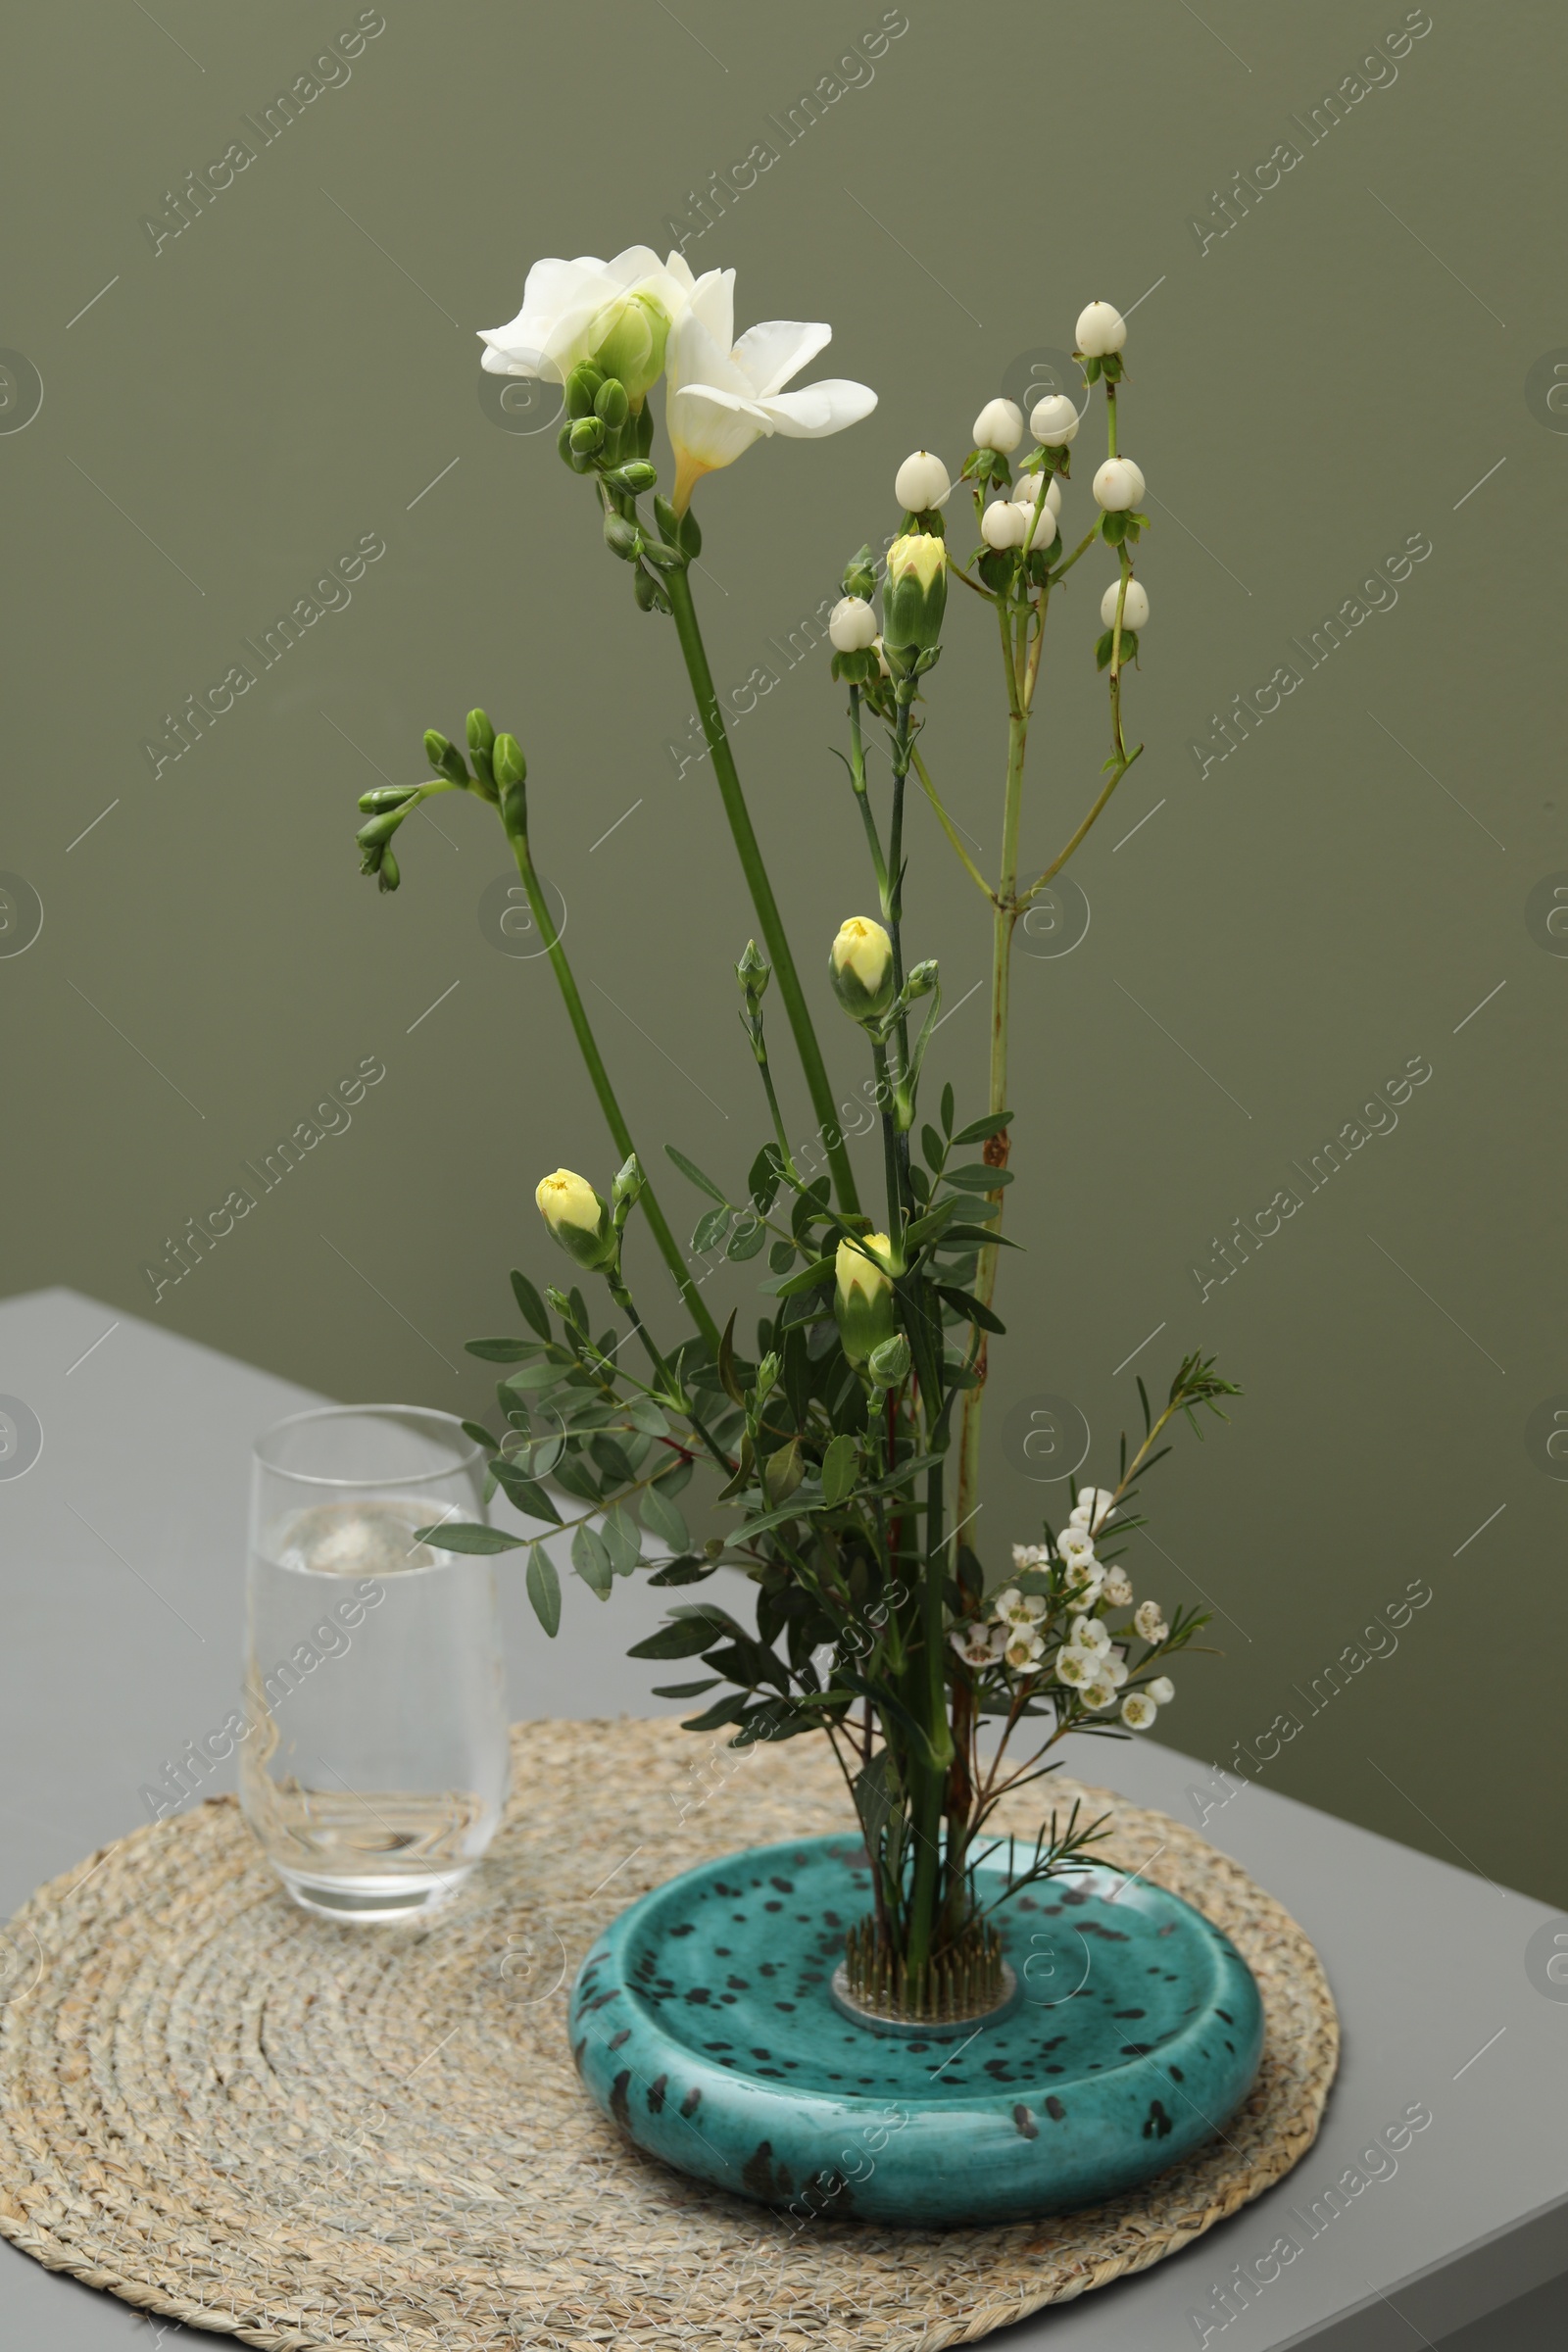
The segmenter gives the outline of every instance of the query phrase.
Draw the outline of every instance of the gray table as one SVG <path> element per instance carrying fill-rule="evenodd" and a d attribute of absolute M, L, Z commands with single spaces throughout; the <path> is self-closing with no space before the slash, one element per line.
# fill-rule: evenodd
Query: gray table
<path fill-rule="evenodd" d="M 1175 2259 L 996 2338 L 1066 2352 L 1141 2352 L 1209 2343 L 1230 2352 L 1277 2352 L 1298 2343 L 1368 2352 L 1461 2334 L 1466 2352 L 1562 2343 L 1568 2248 L 1568 2162 L 1562 2117 L 1568 2071 L 1568 1984 L 1555 1998 L 1526 1950 L 1555 1917 L 1535 1901 L 1251 1786 L 1208 1818 L 1208 1834 L 1289 1906 L 1323 1953 L 1345 2024 L 1345 2059 L 1319 2142 L 1288 2181 Z M 139 1792 L 201 1726 L 220 1720 L 237 1695 L 249 1443 L 272 1418 L 318 1400 L 284 1382 L 61 1289 L 0 1303 L 0 1405 L 21 1428 L 23 1450 L 0 1460 L 0 1918 L 39 1883 L 148 1816 Z M 620 1653 L 662 1615 L 661 1595 L 637 1586 L 616 1592 L 614 1642 L 587 1590 L 570 1580 L 560 1640 L 547 1645 L 513 1582 L 505 1580 L 513 1713 L 583 1716 L 650 1712 L 645 1669 Z M 128 2306 L 43 2271 L 0 2244 L 0 2347 L 87 2352 L 153 2333 Z M 1210 1768 L 1152 1742 L 1108 1749 L 1099 1741 L 1069 1766 L 1190 1822 Z M 1432 2120 L 1313 2236 L 1310 2209 L 1410 2107 Z M 42 1451 L 21 1476 L 30 1426 L 3 1398 L 20 1398 L 42 1430 Z M 1283 2230 L 1302 2245 L 1286 2268 L 1267 2259 Z"/>

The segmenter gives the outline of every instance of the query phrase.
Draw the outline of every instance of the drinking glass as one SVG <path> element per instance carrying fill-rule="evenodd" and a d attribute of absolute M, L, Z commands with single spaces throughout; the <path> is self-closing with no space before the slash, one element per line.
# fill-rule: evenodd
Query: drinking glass
<path fill-rule="evenodd" d="M 457 1554 L 416 1538 L 446 1520 L 482 1520 L 481 1453 L 453 1415 L 405 1406 L 371 1405 L 316 1409 L 281 1420 L 254 1447 L 245 1673 L 246 1730 L 240 1748 L 241 1803 L 251 1827 L 293 1898 L 306 1909 L 343 1921 L 383 1921 L 430 1910 L 450 1899 L 491 1842 L 508 1790 L 510 1749 L 493 1566 L 487 1557 Z"/>

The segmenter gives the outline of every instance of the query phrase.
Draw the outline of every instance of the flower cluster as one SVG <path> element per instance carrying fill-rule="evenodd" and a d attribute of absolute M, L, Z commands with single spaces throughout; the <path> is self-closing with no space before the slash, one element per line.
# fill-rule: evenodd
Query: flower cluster
<path fill-rule="evenodd" d="M 1090 1488 L 1079 1493 L 1063 1533 L 1053 1541 L 1012 1546 L 1013 1567 L 1029 1587 L 1009 1586 L 993 1596 L 988 1618 L 969 1622 L 949 1636 L 956 1654 L 977 1673 L 1001 1667 L 1029 1691 L 1055 1698 L 1058 1715 L 1076 1708 L 1090 1716 L 1119 1705 L 1120 1720 L 1133 1732 L 1150 1729 L 1159 1708 L 1174 1698 L 1174 1686 L 1166 1675 L 1148 1677 L 1148 1670 L 1173 1635 L 1158 1603 L 1149 1598 L 1134 1607 L 1133 1588 L 1120 1568 L 1098 1558 L 1096 1544 L 1114 1517 L 1117 1497 L 1111 1491 Z M 1101 1614 L 1106 1608 L 1134 1608 L 1130 1625 L 1111 1629 Z M 1135 1669 L 1128 1661 L 1128 1642 L 1134 1635 L 1147 1648 Z M 1136 1673 L 1136 1688 L 1125 1688 Z"/>

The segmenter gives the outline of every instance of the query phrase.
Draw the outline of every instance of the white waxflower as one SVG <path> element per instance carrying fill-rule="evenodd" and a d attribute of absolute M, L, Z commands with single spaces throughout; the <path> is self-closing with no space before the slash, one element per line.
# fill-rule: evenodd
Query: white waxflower
<path fill-rule="evenodd" d="M 911 454 L 899 467 L 895 481 L 895 496 L 906 511 L 916 514 L 939 507 L 948 496 L 951 488 L 948 472 L 940 458 L 922 450 Z"/>
<path fill-rule="evenodd" d="M 1086 358 L 1102 357 L 1122 351 L 1126 340 L 1126 324 L 1120 314 L 1109 303 L 1095 301 L 1088 305 L 1079 316 L 1076 327 L 1076 350 Z"/>
<path fill-rule="evenodd" d="M 1091 1712 L 1102 1710 L 1115 1703 L 1116 1686 L 1106 1677 L 1097 1677 L 1084 1686 L 1080 1693 L 1084 1705 Z"/>
<path fill-rule="evenodd" d="M 1099 1654 L 1071 1645 L 1061 1647 L 1056 1657 L 1054 1669 L 1056 1679 L 1068 1688 L 1081 1690 L 1096 1680 L 1100 1663 Z"/>
<path fill-rule="evenodd" d="M 1122 614 L 1123 629 L 1142 630 L 1147 623 L 1149 615 L 1149 600 L 1147 592 L 1137 579 L 1128 579 Z M 1102 627 L 1114 628 L 1120 588 L 1119 580 L 1110 582 L 1102 600 L 1101 614 Z"/>
<path fill-rule="evenodd" d="M 1105 1525 L 1112 1514 L 1115 1500 L 1114 1492 L 1091 1487 L 1079 1490 L 1076 1502 L 1069 1516 L 1069 1525 L 1088 1528 L 1096 1534 Z"/>
<path fill-rule="evenodd" d="M 1153 1679 L 1146 1687 L 1148 1696 L 1157 1706 L 1163 1706 L 1171 1703 L 1175 1695 L 1175 1687 L 1170 1678 L 1162 1676 Z"/>
<path fill-rule="evenodd" d="M 1072 1620 L 1070 1639 L 1073 1645 L 1102 1656 L 1109 1652 L 1111 1645 L 1109 1634 L 1100 1621 L 1080 1614 Z"/>
<path fill-rule="evenodd" d="M 1127 1682 L 1129 1673 L 1124 1654 L 1120 1649 L 1112 1649 L 1100 1658 L 1100 1679 L 1119 1689 Z"/>
<path fill-rule="evenodd" d="M 1032 1671 L 1042 1657 L 1044 1645 L 1039 1636 L 1022 1628 L 1015 1628 L 1008 1639 L 1004 1654 L 1004 1663 L 1015 1673 Z"/>
<path fill-rule="evenodd" d="M 1035 406 L 1030 418 L 1030 429 L 1036 441 L 1048 447 L 1066 446 L 1075 438 L 1081 420 L 1075 403 L 1065 394 L 1047 395 Z"/>
<path fill-rule="evenodd" d="M 1102 1564 L 1092 1557 L 1067 1562 L 1065 1567 L 1064 1580 L 1068 1590 L 1082 1606 L 1092 1605 L 1100 1594 L 1105 1572 Z"/>
<path fill-rule="evenodd" d="M 1134 1596 L 1131 1583 L 1119 1566 L 1112 1569 L 1105 1578 L 1102 1589 L 1102 1596 L 1109 1605 L 1123 1607 L 1131 1604 Z"/>
<path fill-rule="evenodd" d="M 982 1668 L 994 1661 L 1001 1646 L 1000 1637 L 1003 1629 L 978 1623 L 972 1623 L 952 1632 L 949 1639 L 957 1653 L 971 1667 Z"/>
<path fill-rule="evenodd" d="M 867 601 L 855 597 L 845 597 L 836 604 L 829 617 L 828 632 L 834 649 L 843 653 L 869 649 L 876 640 L 877 630 L 874 609 Z"/>
<path fill-rule="evenodd" d="M 1145 1692 L 1136 1691 L 1129 1694 L 1122 1700 L 1120 1711 L 1122 1721 L 1133 1731 L 1145 1731 L 1153 1724 L 1156 1714 L 1155 1704 Z"/>
<path fill-rule="evenodd" d="M 974 424 L 974 440 L 976 448 L 986 448 L 1002 454 L 1008 454 L 1018 446 L 1024 431 L 1022 413 L 1011 400 L 999 398 L 991 401 L 983 408 Z"/>
<path fill-rule="evenodd" d="M 1168 1636 L 1169 1628 L 1163 1618 L 1159 1604 L 1152 1599 L 1141 1603 L 1135 1613 L 1134 1622 L 1137 1632 L 1144 1641 L 1151 1643 L 1162 1642 Z"/>
<path fill-rule="evenodd" d="M 1115 512 L 1138 508 L 1146 493 L 1146 483 L 1142 470 L 1131 459 L 1119 457 L 1106 460 L 1096 472 L 1092 485 L 1095 498 L 1103 510 Z"/>
<path fill-rule="evenodd" d="M 593 359 L 625 383 L 629 396 L 638 407 L 663 365 L 667 334 L 688 306 L 698 281 L 681 254 L 672 251 L 663 265 L 648 247 L 636 246 L 608 261 L 592 257 L 536 260 L 527 273 L 520 312 L 509 324 L 481 331 L 483 371 L 562 382 L 581 362 Z"/>
<path fill-rule="evenodd" d="M 1069 1525 L 1057 1540 L 1057 1554 L 1064 1563 L 1089 1562 L 1095 1559 L 1094 1541 L 1087 1529 Z"/>
<path fill-rule="evenodd" d="M 1014 1544 L 1011 1548 L 1011 1556 L 1015 1569 L 1022 1571 L 1037 1567 L 1050 1566 L 1050 1552 L 1045 1544 Z"/>
<path fill-rule="evenodd" d="M 844 379 L 825 379 L 790 393 L 782 389 L 832 338 L 829 324 L 775 320 L 759 323 L 733 341 L 734 270 L 710 271 L 696 281 L 685 310 L 671 324 L 666 350 L 666 430 L 677 465 L 671 503 L 684 514 L 697 481 L 708 472 L 729 466 L 760 437 L 818 438 L 833 434 L 870 415 L 878 396 L 867 386 Z"/>
<path fill-rule="evenodd" d="M 1046 1616 L 1047 1602 L 1041 1595 L 1024 1595 L 1016 1588 L 1007 1588 L 997 1595 L 993 1605 L 993 1616 L 1001 1625 L 1027 1629 L 1039 1623 Z"/>
<path fill-rule="evenodd" d="M 1028 519 L 1022 508 L 1004 497 L 995 501 L 983 510 L 980 521 L 981 535 L 990 549 L 1002 551 L 1014 549 L 1022 545 L 1028 530 Z"/>

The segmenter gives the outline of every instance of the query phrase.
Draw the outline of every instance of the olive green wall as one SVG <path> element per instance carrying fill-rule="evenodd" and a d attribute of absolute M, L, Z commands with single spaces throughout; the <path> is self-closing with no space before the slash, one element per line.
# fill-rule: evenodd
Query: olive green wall
<path fill-rule="evenodd" d="M 529 1196 L 543 1169 L 613 1164 L 544 963 L 503 953 L 478 910 L 505 864 L 487 812 L 445 801 L 402 836 L 404 890 L 385 900 L 355 871 L 356 792 L 421 773 L 419 733 L 482 701 L 528 748 L 538 851 L 645 1155 L 669 1139 L 738 1182 L 763 1132 L 728 968 L 752 926 L 707 767 L 677 762 L 691 709 L 668 624 L 641 616 L 545 421 L 480 397 L 474 330 L 513 316 L 532 257 L 686 237 L 694 267 L 736 266 L 738 318 L 831 318 L 829 369 L 878 386 L 877 416 L 827 444 L 764 444 L 702 490 L 704 609 L 720 684 L 756 695 L 737 751 L 838 1079 L 863 1075 L 822 977 L 830 933 L 867 895 L 825 656 L 789 647 L 856 546 L 894 525 L 893 466 L 919 442 L 960 460 L 976 410 L 1099 295 L 1133 305 L 1123 444 L 1147 469 L 1154 527 L 1139 562 L 1154 607 L 1128 708 L 1148 750 L 1074 868 L 1093 919 L 1071 954 L 1017 956 L 1015 1185 L 981 1546 L 997 1566 L 1054 1496 L 1015 1441 L 1041 1396 L 1065 1396 L 1094 1432 L 1085 1475 L 1107 1475 L 1117 1429 L 1187 1346 L 1209 1348 L 1248 1391 L 1232 1421 L 1159 1469 L 1138 1577 L 1164 1599 L 1211 1597 L 1224 1655 L 1187 1669 L 1169 1736 L 1208 1759 L 1539 1893 L 1568 1899 L 1561 1765 L 1564 1475 L 1546 1443 L 1567 1392 L 1560 1253 L 1564 950 L 1548 923 L 1565 846 L 1556 758 L 1568 338 L 1561 270 L 1563 19 L 1544 5 L 1096 7 L 623 5 L 599 11 L 467 5 L 229 10 L 85 0 L 12 28 L 1 462 L 8 519 L 4 1007 L 8 1291 L 60 1281 L 341 1396 L 480 1401 L 463 1339 L 508 1323 L 507 1264 L 555 1273 Z M 1102 559 L 1054 613 L 1025 842 L 1043 863 L 1095 789 L 1105 720 L 1092 655 Z M 995 858 L 1003 734 L 996 654 L 980 606 L 956 598 L 926 741 L 958 817 Z M 951 1012 L 934 1060 L 979 1109 L 986 911 L 920 809 L 907 899 L 911 949 L 941 956 Z M 294 1171 L 157 1302 L 143 1268 L 364 1063 L 381 1072 Z M 372 559 L 270 668 L 245 648 L 356 549 Z M 258 681 L 154 775 L 171 715 L 244 661 Z M 376 28 L 267 144 L 262 111 L 359 21 Z M 172 197 L 242 138 L 255 157 L 179 230 Z M 1217 1251 L 1286 1189 L 1300 1202 L 1269 1238 Z M 1348 1127 L 1345 1164 L 1312 1189 L 1311 1154 Z M 683 1225 L 701 1204 L 667 1169 L 661 1188 Z M 1068 515 L 1088 514 L 1086 428 Z"/>

